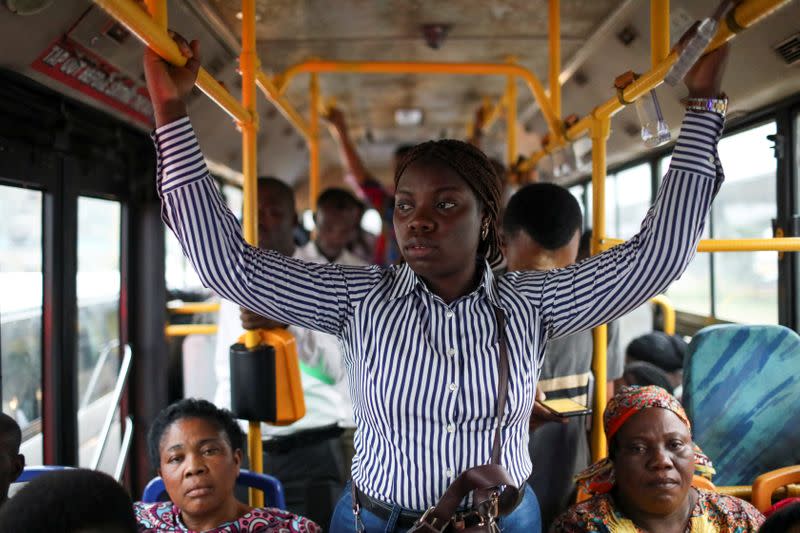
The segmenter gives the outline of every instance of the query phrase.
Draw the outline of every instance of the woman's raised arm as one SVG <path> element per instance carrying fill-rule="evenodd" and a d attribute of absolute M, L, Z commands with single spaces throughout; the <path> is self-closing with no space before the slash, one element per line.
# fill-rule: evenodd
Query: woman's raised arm
<path fill-rule="evenodd" d="M 193 87 L 199 67 L 199 46 L 196 40 L 190 44 L 178 35 L 172 35 L 187 60 L 185 67 L 177 67 L 169 64 L 148 48 L 145 52 L 144 64 L 148 87 L 155 112 L 157 128 L 153 135 L 158 158 L 157 185 L 162 204 L 162 218 L 176 235 L 204 285 L 214 290 L 222 296 L 266 317 L 285 323 L 336 334 L 355 305 L 385 274 L 377 267 L 363 268 L 329 264 L 324 265 L 307 263 L 248 245 L 243 239 L 238 221 L 225 205 L 208 170 L 187 114 L 184 99 Z"/>
<path fill-rule="evenodd" d="M 564 269 L 540 273 L 509 273 L 511 281 L 542 310 L 542 318 L 549 337 L 559 337 L 606 323 L 632 310 L 663 291 L 682 274 L 694 255 L 712 201 L 723 181 L 723 174 L 717 151 L 717 144 L 722 132 L 724 120 L 722 114 L 712 111 L 697 112 L 687 111 L 672 157 L 670 167 L 659 190 L 656 201 L 649 211 L 638 234 L 626 242 L 578 264 Z M 685 79 L 690 98 L 717 98 L 720 94 L 720 84 L 728 49 L 724 46 L 702 57 Z"/>

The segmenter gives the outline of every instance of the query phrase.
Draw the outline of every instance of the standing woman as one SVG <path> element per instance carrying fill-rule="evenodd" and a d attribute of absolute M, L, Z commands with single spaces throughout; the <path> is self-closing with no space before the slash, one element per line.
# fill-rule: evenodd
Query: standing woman
<path fill-rule="evenodd" d="M 526 487 L 513 512 L 499 522 L 504 531 L 538 531 L 538 504 L 526 481 L 532 469 L 528 448 L 528 427 L 541 360 L 547 340 L 590 328 L 617 318 L 661 292 L 681 274 L 692 257 L 713 197 L 723 180 L 716 149 L 724 118 L 717 110 L 688 112 L 667 175 L 638 235 L 620 246 L 571 267 L 547 272 L 514 272 L 496 278 L 484 259 L 497 251 L 501 184 L 485 154 L 463 142 L 451 140 L 423 142 L 408 154 L 396 173 L 394 228 L 405 263 L 391 268 L 311 264 L 247 245 L 237 222 L 225 206 L 206 167 L 183 101 L 194 85 L 199 63 L 199 44 L 175 37 L 188 63 L 182 68 L 171 66 L 147 49 L 144 64 L 157 126 L 154 136 L 159 161 L 157 182 L 165 222 L 174 231 L 204 284 L 225 297 L 273 320 L 338 335 L 349 377 L 357 427 L 352 475 L 356 505 L 346 491 L 332 519 L 332 531 L 403 531 L 435 504 L 461 472 L 490 462 L 496 422 L 500 344 L 505 339 L 508 357 L 508 391 L 502 424 L 500 461 L 517 487 Z M 726 50 L 722 48 L 704 57 L 687 77 L 690 96 L 710 105 L 718 97 Z M 498 328 L 497 311 L 505 315 L 505 327 Z"/>

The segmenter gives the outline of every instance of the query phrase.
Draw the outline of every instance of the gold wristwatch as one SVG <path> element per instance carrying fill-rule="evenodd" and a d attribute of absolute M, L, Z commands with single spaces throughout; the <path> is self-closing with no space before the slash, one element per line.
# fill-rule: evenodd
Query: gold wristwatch
<path fill-rule="evenodd" d="M 728 106 L 728 98 L 724 93 L 715 98 L 685 98 L 681 101 L 685 106 L 687 110 L 703 112 L 711 111 L 719 114 L 723 117 L 725 117 Z"/>

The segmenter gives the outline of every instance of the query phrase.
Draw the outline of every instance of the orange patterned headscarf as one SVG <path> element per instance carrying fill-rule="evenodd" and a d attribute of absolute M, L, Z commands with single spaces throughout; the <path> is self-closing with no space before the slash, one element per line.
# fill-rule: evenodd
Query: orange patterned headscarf
<path fill-rule="evenodd" d="M 687 427 L 691 433 L 691 425 L 685 411 L 677 399 L 661 387 L 652 385 L 642 387 L 636 386 L 622 387 L 616 395 L 609 401 L 604 412 L 604 429 L 607 439 L 611 440 L 628 419 L 640 411 L 650 408 L 661 408 L 673 412 Z M 609 458 L 605 458 L 589 467 L 574 478 L 589 494 L 599 494 L 608 492 L 612 489 L 615 480 L 614 476 L 613 461 Z M 714 471 L 711 461 L 695 443 L 695 474 L 711 479 Z"/>

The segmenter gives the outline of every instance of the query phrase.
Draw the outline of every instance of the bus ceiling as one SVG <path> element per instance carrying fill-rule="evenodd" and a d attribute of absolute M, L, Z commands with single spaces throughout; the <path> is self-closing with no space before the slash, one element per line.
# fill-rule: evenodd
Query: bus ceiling
<path fill-rule="evenodd" d="M 350 0 L 339 2 L 335 11 L 314 2 L 257 2 L 257 50 L 266 74 L 278 74 L 311 58 L 341 61 L 412 61 L 502 63 L 512 59 L 547 84 L 548 76 L 548 3 L 504 0 L 407 4 L 404 0 L 366 3 Z M 0 5 L 0 23 L 5 41 L 16 44 L 0 49 L 0 63 L 58 91 L 106 111 L 142 129 L 149 129 L 149 104 L 143 91 L 140 42 L 88 0 L 42 3 L 42 10 L 28 15 L 13 12 L 6 1 Z M 474 112 L 484 101 L 501 102 L 506 88 L 506 76 L 455 76 L 394 73 L 383 75 L 357 74 L 320 74 L 321 99 L 343 107 L 369 166 L 388 179 L 390 155 L 397 144 L 442 137 L 464 138 Z M 650 2 L 599 0 L 594 2 L 560 1 L 560 29 L 562 114 L 587 115 L 593 106 L 613 96 L 613 78 L 626 70 L 646 71 L 650 66 Z M 747 112 L 799 91 L 800 69 L 788 66 L 775 48 L 798 31 L 800 2 L 790 2 L 784 14 L 743 33 L 734 42 L 736 61 L 731 61 L 726 80 L 734 114 Z M 241 82 L 237 72 L 240 31 L 240 2 L 236 0 L 169 0 L 169 26 L 202 42 L 204 68 L 238 98 Z M 269 103 L 260 98 L 259 170 L 292 181 L 304 180 L 308 170 L 305 138 Z M 233 128 L 219 127 L 232 120 L 205 97 L 193 101 L 192 119 L 217 170 L 236 177 L 241 166 L 240 141 Z M 517 152 L 528 154 L 539 149 L 548 126 L 530 91 L 518 82 Z M 625 108 L 614 121 L 608 147 L 610 165 L 632 158 L 642 151 L 634 110 Z M 707 16 L 717 1 L 674 0 L 670 1 L 670 35 L 672 43 L 694 20 Z M 308 116 L 309 98 L 307 75 L 285 85 L 285 98 L 302 116 Z M 484 147 L 490 155 L 506 160 L 506 127 L 501 115 L 488 133 Z M 662 85 L 658 90 L 667 120 L 673 128 L 679 124 L 681 90 Z M 334 143 L 323 133 L 322 163 L 335 161 Z M 419 121 L 399 125 L 402 110 Z"/>

